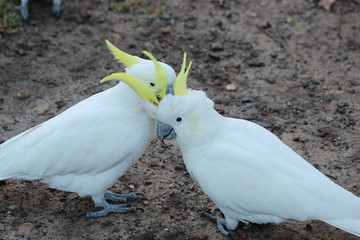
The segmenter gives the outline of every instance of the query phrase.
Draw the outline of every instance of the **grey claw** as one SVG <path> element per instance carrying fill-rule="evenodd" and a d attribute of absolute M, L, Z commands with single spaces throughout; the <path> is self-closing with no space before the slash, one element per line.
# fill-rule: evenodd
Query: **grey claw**
<path fill-rule="evenodd" d="M 137 212 L 137 210 L 139 210 L 143 212 L 144 212 L 144 209 L 143 208 L 135 207 Z"/>
<path fill-rule="evenodd" d="M 137 197 L 138 195 L 138 197 L 140 196 L 143 197 L 138 199 L 142 200 L 149 200 L 143 195 L 145 194 L 139 193 L 135 193 Z"/>

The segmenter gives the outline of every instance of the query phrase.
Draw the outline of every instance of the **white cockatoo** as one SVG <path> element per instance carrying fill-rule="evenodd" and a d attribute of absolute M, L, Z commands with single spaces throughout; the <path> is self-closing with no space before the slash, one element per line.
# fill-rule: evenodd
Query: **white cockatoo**
<path fill-rule="evenodd" d="M 194 181 L 198 183 L 204 192 L 211 198 L 224 214 L 225 219 L 208 213 L 204 214 L 217 220 L 217 226 L 224 235 L 229 235 L 226 229 L 231 230 L 236 229 L 238 222 L 263 224 L 268 223 L 279 223 L 291 220 L 320 220 L 360 237 L 360 198 L 336 184 L 329 179 L 286 145 L 272 133 L 259 125 L 245 120 L 223 117 L 213 108 L 214 104 L 202 91 L 186 90 L 186 74 L 177 78 L 174 88 L 175 95 L 168 94 L 160 102 L 156 115 L 158 120 L 163 123 L 157 129 L 159 139 L 175 137 L 181 151 L 187 169 Z"/>
<path fill-rule="evenodd" d="M 53 15 L 57 18 L 59 18 L 62 13 L 64 9 L 64 4 L 63 0 L 53 0 L 52 11 Z M 25 21 L 26 20 L 27 20 L 29 15 L 28 12 L 28 0 L 21 0 L 21 5 L 14 7 L 18 10 L 20 10 L 21 15 Z"/>
<path fill-rule="evenodd" d="M 0 180 L 9 179 L 39 180 L 54 189 L 75 192 L 81 197 L 91 195 L 96 207 L 105 208 L 101 211 L 87 214 L 88 217 L 103 216 L 110 212 L 123 212 L 136 211 L 136 208 L 128 208 L 124 205 L 111 205 L 105 200 L 120 201 L 125 202 L 131 199 L 137 198 L 139 194 L 131 194 L 121 195 L 107 191 L 127 170 L 131 166 L 136 163 L 150 142 L 155 136 L 155 120 L 147 114 L 143 106 L 147 104 L 156 106 L 166 93 L 168 85 L 174 82 L 176 77 L 174 70 L 168 65 L 157 61 L 148 53 L 143 51 L 152 60 L 147 60 L 124 53 L 110 43 L 106 41 L 108 47 L 117 60 L 126 67 L 126 73 L 114 73 L 101 81 L 118 80 L 124 81 L 109 89 L 94 95 L 82 101 L 55 117 L 20 134 L 0 145 Z M 126 84 L 138 86 L 148 85 L 146 96 L 140 91 L 135 92 Z"/>

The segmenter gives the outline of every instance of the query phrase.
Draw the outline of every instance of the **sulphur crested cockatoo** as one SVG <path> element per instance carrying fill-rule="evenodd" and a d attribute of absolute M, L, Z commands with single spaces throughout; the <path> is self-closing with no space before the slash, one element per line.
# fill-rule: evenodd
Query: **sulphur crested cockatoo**
<path fill-rule="evenodd" d="M 55 17 L 58 18 L 59 18 L 64 9 L 64 5 L 63 0 L 53 0 L 52 12 Z M 25 21 L 26 20 L 27 20 L 29 15 L 28 12 L 28 0 L 21 0 L 21 5 L 14 7 L 18 10 L 20 10 L 21 15 Z"/>
<path fill-rule="evenodd" d="M 233 230 L 237 227 L 238 222 L 263 224 L 268 223 L 279 223 L 290 220 L 320 220 L 360 237 L 360 198 L 331 181 L 324 175 L 286 145 L 277 137 L 269 131 L 256 124 L 245 120 L 223 117 L 213 108 L 214 104 L 202 91 L 186 90 L 186 75 L 181 78 L 179 74 L 174 87 L 175 95 L 168 95 L 158 104 L 157 119 L 164 124 L 158 126 L 158 136 L 161 141 L 166 137 L 174 136 L 181 151 L 187 170 L 195 181 L 223 212 L 225 219 L 206 213 L 216 219 L 218 228 L 225 235 L 229 235 L 225 228 Z"/>
<path fill-rule="evenodd" d="M 105 200 L 120 201 L 125 202 L 131 199 L 137 198 L 139 194 L 131 194 L 121 195 L 107 191 L 126 171 L 129 167 L 136 163 L 148 145 L 155 135 L 155 127 L 156 121 L 146 113 L 143 106 L 145 102 L 151 105 L 156 105 L 166 94 L 168 83 L 174 82 L 176 77 L 174 70 L 164 63 L 158 62 L 148 53 L 143 51 L 152 60 L 147 60 L 124 53 L 110 43 L 106 41 L 108 47 L 117 60 L 126 67 L 126 73 L 114 73 L 101 81 L 118 80 L 124 81 L 111 88 L 88 98 L 75 105 L 57 116 L 14 137 L 0 145 L 0 180 L 9 179 L 39 180 L 53 188 L 77 193 L 80 197 L 91 196 L 96 206 L 105 209 L 95 213 L 87 213 L 88 217 L 103 216 L 110 212 L 123 212 L 136 211 L 136 208 L 128 208 L 124 205 L 111 205 Z M 151 93 L 135 92 L 126 84 L 138 86 L 148 85 Z"/>

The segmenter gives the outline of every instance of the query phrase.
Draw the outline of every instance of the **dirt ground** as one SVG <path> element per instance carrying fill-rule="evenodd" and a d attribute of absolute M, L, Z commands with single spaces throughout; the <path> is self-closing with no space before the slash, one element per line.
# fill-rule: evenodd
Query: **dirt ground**
<path fill-rule="evenodd" d="M 50 15 L 51 2 L 30 0 L 30 19 L 15 34 L 5 37 L 5 42 L 0 50 L 0 142 L 6 141 L 17 134 L 60 113 L 81 100 L 110 87 L 116 83 L 99 84 L 99 80 L 113 72 L 124 70 L 111 56 L 105 45 L 105 38 L 124 51 L 140 56 L 143 49 L 151 52 L 156 58 L 170 64 L 179 73 L 184 51 L 193 62 L 188 82 L 190 87 L 204 90 L 215 103 L 216 109 L 224 115 L 251 120 L 270 130 L 332 180 L 360 197 L 360 10 L 360 1 L 336 1 L 330 13 L 311 1 L 276 0 L 272 1 L 231 0 L 217 1 L 155 1 L 152 6 L 141 0 L 131 4 L 127 1 L 65 1 L 65 11 L 58 21 Z M 41 183 L 9 180 L 0 183 L 0 239 L 226 239 L 217 229 L 216 224 L 200 216 L 201 209 L 217 207 L 192 180 L 187 172 L 175 142 L 171 140 L 169 148 L 161 148 L 160 142 L 155 138 L 137 165 L 133 166 L 111 189 L 115 192 L 142 192 L 149 200 L 137 200 L 130 204 L 143 208 L 144 212 L 125 214 L 111 214 L 103 218 L 87 219 L 82 213 L 96 211 L 90 198 L 79 198 L 76 194 L 49 189 Z M 234 234 L 235 238 L 259 239 L 357 239 L 352 235 L 318 221 L 255 226 L 247 231 L 241 224 Z M 229 83 L 237 85 L 238 89 L 232 92 L 225 90 Z"/>

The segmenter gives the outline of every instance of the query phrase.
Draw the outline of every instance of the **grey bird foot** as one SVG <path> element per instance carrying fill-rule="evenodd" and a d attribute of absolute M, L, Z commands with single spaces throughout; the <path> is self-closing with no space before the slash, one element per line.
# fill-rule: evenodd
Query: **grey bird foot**
<path fill-rule="evenodd" d="M 143 197 L 140 199 L 145 199 L 144 194 L 140 193 L 122 194 L 118 194 L 114 193 L 109 190 L 108 189 L 105 193 L 104 197 L 106 200 L 110 200 L 116 202 L 127 202 L 134 199 L 139 199 L 139 196 Z"/>
<path fill-rule="evenodd" d="M 102 199 L 104 200 L 100 203 L 96 203 L 95 206 L 96 207 L 103 207 L 104 209 L 100 211 L 92 213 L 86 213 L 86 217 L 101 217 L 106 215 L 109 213 L 124 213 L 135 212 L 138 210 L 144 210 L 141 208 L 133 207 L 129 207 L 126 205 L 112 205 L 108 203 L 107 203 L 105 199 Z"/>
<path fill-rule="evenodd" d="M 53 15 L 57 18 L 59 18 L 61 15 L 64 9 L 64 4 L 62 0 L 54 0 L 53 2 L 52 11 Z"/>
<path fill-rule="evenodd" d="M 21 5 L 19 6 L 15 6 L 16 11 L 17 10 L 20 10 L 21 15 L 24 20 L 27 20 L 29 15 L 28 12 L 28 1 L 26 0 L 22 0 L 21 3 Z"/>
<path fill-rule="evenodd" d="M 226 225 L 226 221 L 225 219 L 218 216 L 214 214 L 209 213 L 204 210 L 205 211 L 202 211 L 201 215 L 209 219 L 217 222 L 217 226 L 221 233 L 226 236 L 228 237 L 229 236 L 229 232 L 225 230 Z"/>

